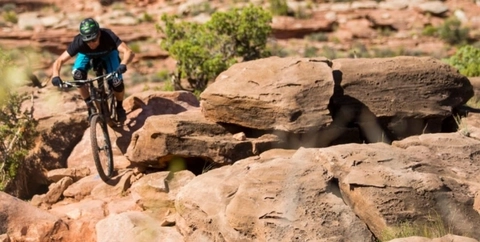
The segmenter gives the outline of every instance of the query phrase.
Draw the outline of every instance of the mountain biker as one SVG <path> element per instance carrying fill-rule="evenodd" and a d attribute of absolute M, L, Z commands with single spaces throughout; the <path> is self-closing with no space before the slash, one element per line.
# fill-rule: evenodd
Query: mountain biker
<path fill-rule="evenodd" d="M 54 86 L 60 86 L 63 82 L 60 77 L 60 72 L 61 66 L 71 58 L 77 55 L 72 70 L 73 80 L 83 80 L 87 79 L 87 73 L 92 67 L 89 61 L 93 59 L 105 62 L 105 68 L 107 73 L 118 71 L 119 76 L 113 80 L 112 84 L 117 103 L 116 109 L 119 121 L 123 122 L 126 118 L 126 113 L 122 103 L 124 99 L 125 89 L 123 82 L 123 78 L 121 74 L 127 71 L 127 65 L 132 61 L 134 54 L 130 48 L 111 30 L 106 28 L 100 28 L 99 23 L 92 18 L 86 18 L 80 23 L 79 30 L 80 33 L 76 35 L 66 49 L 55 61 L 52 68 L 52 77 L 51 81 Z M 79 91 L 81 96 L 84 100 L 88 108 L 88 117 L 90 117 L 94 108 L 88 89 L 85 85 L 79 85 Z M 123 54 L 121 59 L 119 52 Z"/>

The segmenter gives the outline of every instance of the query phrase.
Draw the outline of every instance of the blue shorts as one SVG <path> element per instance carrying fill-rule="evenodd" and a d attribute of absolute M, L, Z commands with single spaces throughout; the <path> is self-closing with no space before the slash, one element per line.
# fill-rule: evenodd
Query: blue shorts
<path fill-rule="evenodd" d="M 119 52 L 117 50 L 112 50 L 108 55 L 98 58 L 100 59 L 105 63 L 105 67 L 107 74 L 116 70 L 120 64 Z M 72 68 L 73 71 L 78 70 L 84 71 L 86 74 L 93 67 L 90 65 L 90 61 L 94 58 L 88 56 L 81 53 L 78 53 L 76 59 Z M 118 78 L 121 80 L 123 80 L 121 73 L 119 73 Z"/>

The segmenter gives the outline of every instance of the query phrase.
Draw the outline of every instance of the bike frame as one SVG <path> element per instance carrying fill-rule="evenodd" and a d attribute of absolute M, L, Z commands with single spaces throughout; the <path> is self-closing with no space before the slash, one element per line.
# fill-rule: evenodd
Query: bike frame
<path fill-rule="evenodd" d="M 112 123 L 120 126 L 116 120 L 115 107 L 116 102 L 114 97 L 113 88 L 109 85 L 108 81 L 112 78 L 116 77 L 117 72 L 114 72 L 102 75 L 101 76 L 97 70 L 97 76 L 86 80 L 77 80 L 64 82 L 64 86 L 68 86 L 72 87 L 80 84 L 87 85 L 90 93 L 91 100 L 95 102 L 98 112 L 92 113 L 89 118 L 90 126 L 90 136 L 94 161 L 99 175 L 102 180 L 108 183 L 109 179 L 113 176 L 113 159 L 112 146 L 108 129 L 108 126 L 113 127 Z M 106 162 L 102 158 L 106 157 Z M 106 84 L 108 88 L 105 87 Z"/>
<path fill-rule="evenodd" d="M 116 71 L 114 72 L 108 73 L 84 80 L 64 81 L 64 87 L 73 87 L 79 84 L 83 84 L 88 86 L 89 91 L 90 95 L 92 101 L 94 101 L 99 115 L 102 115 L 105 119 L 106 122 L 110 124 L 112 122 L 116 123 L 117 122 L 115 113 L 114 112 L 113 105 L 109 105 L 108 101 L 114 95 L 113 90 L 109 87 L 108 80 L 116 77 L 117 73 Z M 104 88 L 107 86 L 109 88 Z"/>

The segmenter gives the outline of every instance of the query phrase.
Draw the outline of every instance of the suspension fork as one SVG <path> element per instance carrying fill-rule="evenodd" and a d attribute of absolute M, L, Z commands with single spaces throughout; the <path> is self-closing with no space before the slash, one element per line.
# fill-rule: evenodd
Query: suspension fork
<path fill-rule="evenodd" d="M 94 83 L 87 83 L 91 100 L 90 102 L 92 102 L 98 114 L 100 111 L 99 94 L 96 87 L 92 84 Z M 89 106 L 88 108 L 90 108 Z"/>
<path fill-rule="evenodd" d="M 106 98 L 106 91 L 104 85 L 104 78 L 102 78 L 97 80 L 96 94 L 96 103 L 98 112 L 104 115 L 105 113 L 104 101 Z M 97 77 L 103 75 L 105 70 L 104 66 L 103 61 L 98 59 L 94 60 L 93 61 L 93 58 L 91 63 L 93 67 L 95 74 Z"/>

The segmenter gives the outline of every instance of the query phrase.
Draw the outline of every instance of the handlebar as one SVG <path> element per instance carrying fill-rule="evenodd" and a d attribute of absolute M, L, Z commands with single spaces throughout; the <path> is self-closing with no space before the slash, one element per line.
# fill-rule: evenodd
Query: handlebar
<path fill-rule="evenodd" d="M 73 87 L 77 85 L 75 84 L 82 84 L 91 83 L 100 79 L 104 78 L 109 79 L 113 77 L 114 76 L 118 76 L 118 72 L 116 71 L 109 73 L 91 78 L 84 80 L 78 80 L 64 81 L 59 87 L 64 88 Z"/>

